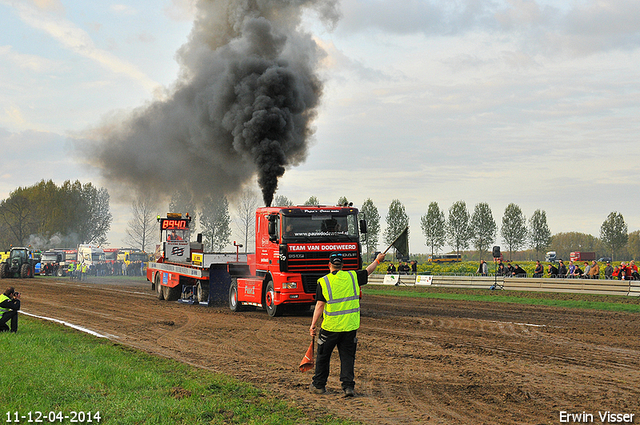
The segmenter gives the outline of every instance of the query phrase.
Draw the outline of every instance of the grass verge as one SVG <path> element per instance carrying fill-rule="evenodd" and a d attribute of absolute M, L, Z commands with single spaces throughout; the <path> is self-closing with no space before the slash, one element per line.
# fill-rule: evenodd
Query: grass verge
<path fill-rule="evenodd" d="M 228 377 L 167 359 L 153 356 L 109 341 L 80 333 L 55 324 L 21 316 L 19 332 L 15 334 L 0 333 L 3 373 L 0 403 L 0 422 L 13 423 L 17 411 L 19 423 L 35 423 L 37 411 L 44 412 L 43 423 L 51 423 L 48 412 L 62 412 L 63 416 L 75 412 L 91 412 L 92 423 L 97 423 L 95 413 L 99 411 L 100 417 L 99 423 L 110 424 L 313 424 L 353 424 L 330 416 L 310 417 L 301 409 L 266 392 Z M 55 423 L 71 423 L 71 419 L 59 420 Z"/>
<path fill-rule="evenodd" d="M 588 309 L 636 313 L 640 313 L 640 298 L 604 295 L 532 292 L 522 291 L 492 291 L 473 289 L 451 288 L 432 288 L 384 287 L 377 285 L 362 286 L 363 294 L 442 299 L 467 301 L 511 303 L 581 309 Z"/>

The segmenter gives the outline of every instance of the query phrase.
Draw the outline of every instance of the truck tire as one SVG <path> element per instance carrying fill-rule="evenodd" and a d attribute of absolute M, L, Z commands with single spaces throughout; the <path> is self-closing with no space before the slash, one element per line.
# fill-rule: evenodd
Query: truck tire
<path fill-rule="evenodd" d="M 232 312 L 240 312 L 244 310 L 243 306 L 238 300 L 238 295 L 237 280 L 233 279 L 230 285 L 229 292 L 229 307 Z"/>
<path fill-rule="evenodd" d="M 164 294 L 162 288 L 163 288 L 160 281 L 160 274 L 156 273 L 154 280 L 155 280 L 155 288 L 158 300 L 164 300 Z"/>
<path fill-rule="evenodd" d="M 8 277 L 8 265 L 7 263 L 4 263 L 0 264 L 0 278 L 4 278 L 3 279 Z"/>
<path fill-rule="evenodd" d="M 21 268 L 20 269 L 20 277 L 23 278 L 27 278 L 32 276 L 31 269 L 31 267 L 27 264 L 22 264 Z"/>
<path fill-rule="evenodd" d="M 284 307 L 275 305 L 275 293 L 273 281 L 269 281 L 267 284 L 264 298 L 264 302 L 265 308 L 270 317 L 275 317 L 280 316 Z"/>
<path fill-rule="evenodd" d="M 164 286 L 162 287 L 164 299 L 168 301 L 176 301 L 180 298 L 181 294 L 181 286 L 179 283 L 178 285 L 172 288 L 173 287 Z"/>
<path fill-rule="evenodd" d="M 64 270 L 60 267 L 58 267 L 56 273 L 57 276 L 59 277 L 63 277 L 64 275 Z"/>
<path fill-rule="evenodd" d="M 204 285 L 202 281 L 198 281 L 196 285 L 196 298 L 198 302 L 208 302 L 209 300 L 209 285 L 207 281 Z"/>

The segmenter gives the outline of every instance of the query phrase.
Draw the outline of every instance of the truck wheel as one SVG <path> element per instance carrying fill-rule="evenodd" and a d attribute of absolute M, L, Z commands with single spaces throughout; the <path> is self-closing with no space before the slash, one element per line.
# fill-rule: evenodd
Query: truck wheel
<path fill-rule="evenodd" d="M 64 276 L 64 272 L 62 268 L 58 268 L 56 274 L 58 277 L 62 277 Z"/>
<path fill-rule="evenodd" d="M 8 267 L 7 263 L 3 263 L 1 264 L 0 265 L 0 278 L 7 278 L 8 272 Z"/>
<path fill-rule="evenodd" d="M 158 300 L 164 300 L 164 293 L 162 288 L 163 288 L 160 282 L 160 274 L 156 272 L 155 279 L 155 287 L 157 295 Z"/>
<path fill-rule="evenodd" d="M 170 301 L 176 301 L 180 298 L 181 292 L 181 285 L 179 284 L 175 287 L 173 287 L 163 286 L 163 295 L 165 300 Z"/>
<path fill-rule="evenodd" d="M 204 285 L 202 281 L 199 281 L 196 286 L 196 297 L 198 302 L 207 302 L 209 299 L 209 286 L 208 282 Z"/>
<path fill-rule="evenodd" d="M 272 317 L 276 317 L 281 315 L 283 309 L 275 304 L 275 292 L 273 282 L 269 281 L 266 288 L 265 297 L 265 303 L 264 303 L 267 313 Z"/>
<path fill-rule="evenodd" d="M 229 307 L 232 312 L 239 312 L 243 311 L 243 306 L 238 300 L 238 295 L 237 280 L 233 279 L 230 286 L 229 291 Z"/>
<path fill-rule="evenodd" d="M 20 273 L 20 277 L 23 278 L 27 278 L 31 276 L 31 272 L 30 267 L 28 264 L 24 264 L 21 266 Z"/>

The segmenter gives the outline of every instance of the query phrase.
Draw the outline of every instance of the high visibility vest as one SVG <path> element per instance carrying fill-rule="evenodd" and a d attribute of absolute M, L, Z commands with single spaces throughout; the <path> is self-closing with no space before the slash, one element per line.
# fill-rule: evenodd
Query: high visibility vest
<path fill-rule="evenodd" d="M 0 294 L 0 303 L 1 303 L 7 300 L 12 300 L 4 294 Z M 5 313 L 6 312 L 11 311 L 11 309 L 0 307 L 0 315 Z"/>
<path fill-rule="evenodd" d="M 335 274 L 331 273 L 317 280 L 326 301 L 323 313 L 323 317 L 322 328 L 328 331 L 335 332 L 345 332 L 358 329 L 360 325 L 360 309 L 358 285 L 356 273 L 353 271 L 339 271 Z"/>

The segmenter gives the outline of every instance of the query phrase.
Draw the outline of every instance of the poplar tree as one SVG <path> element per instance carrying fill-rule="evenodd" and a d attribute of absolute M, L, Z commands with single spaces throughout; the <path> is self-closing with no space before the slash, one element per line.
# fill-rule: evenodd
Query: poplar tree
<path fill-rule="evenodd" d="M 535 249 L 537 258 L 539 259 L 539 253 L 549 247 L 551 242 L 551 233 L 547 223 L 546 211 L 538 209 L 534 212 L 529 221 L 530 247 Z"/>
<path fill-rule="evenodd" d="M 446 231 L 446 224 L 444 212 L 440 210 L 437 202 L 431 202 L 429 206 L 426 214 L 421 217 L 421 228 L 426 240 L 425 244 L 431 248 L 431 255 L 433 256 L 435 252 L 437 252 L 445 245 Z"/>
<path fill-rule="evenodd" d="M 510 252 L 510 256 L 513 257 L 513 252 L 524 247 L 527 239 L 527 234 L 526 219 L 519 206 L 511 202 L 506 208 L 502 220 L 501 235 Z"/>
<path fill-rule="evenodd" d="M 456 201 L 449 209 L 449 213 L 446 226 L 448 239 L 450 245 L 455 248 L 457 254 L 459 255 L 462 249 L 468 248 L 470 239 L 471 239 L 470 218 L 465 201 Z"/>
<path fill-rule="evenodd" d="M 367 258 L 371 258 L 371 256 L 376 250 L 378 246 L 380 230 L 380 216 L 377 208 L 371 199 L 367 199 L 363 204 L 359 212 L 360 218 L 364 218 L 367 223 L 367 232 L 365 242 Z"/>
<path fill-rule="evenodd" d="M 409 224 L 409 219 L 404 206 L 399 200 L 395 199 L 390 204 L 386 218 L 386 224 L 387 226 L 384 232 L 384 240 L 387 245 L 392 244 L 396 238 L 400 235 Z"/>
<path fill-rule="evenodd" d="M 475 249 L 480 253 L 480 259 L 483 259 L 483 253 L 487 252 L 494 242 L 496 238 L 497 226 L 493 218 L 491 209 L 487 203 L 480 203 L 475 205 L 470 224 L 471 240 Z"/>
<path fill-rule="evenodd" d="M 315 206 L 321 204 L 316 196 L 310 196 L 304 203 L 303 205 L 306 206 Z"/>
<path fill-rule="evenodd" d="M 617 212 L 611 212 L 601 226 L 600 231 L 600 238 L 604 244 L 610 250 L 612 261 L 618 252 L 618 251 L 628 243 L 628 228 L 621 213 Z"/>
<path fill-rule="evenodd" d="M 292 201 L 287 197 L 283 195 L 276 195 L 272 203 L 272 206 L 281 206 L 279 207 L 286 206 L 290 206 L 294 205 Z"/>

